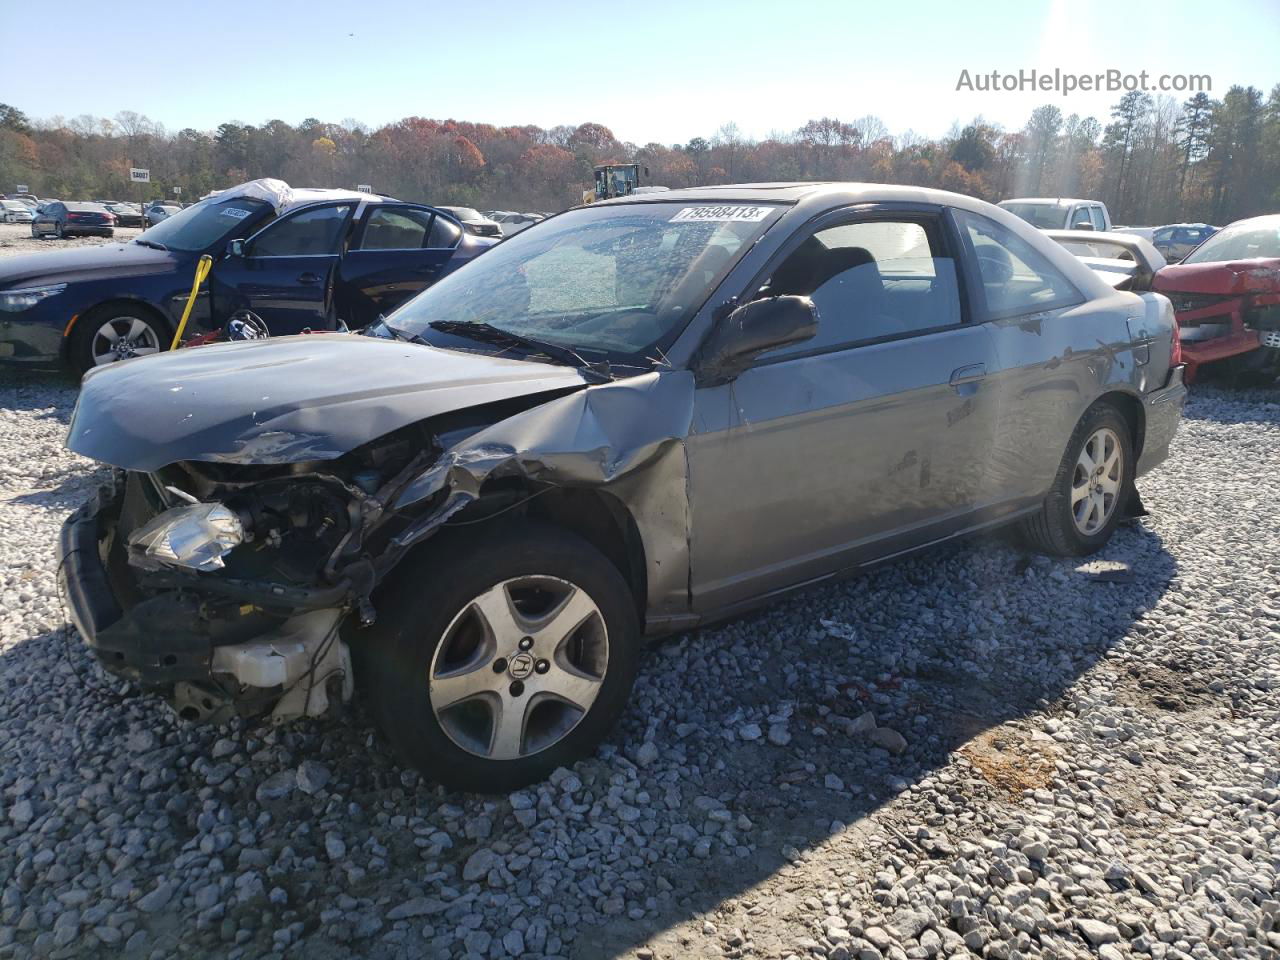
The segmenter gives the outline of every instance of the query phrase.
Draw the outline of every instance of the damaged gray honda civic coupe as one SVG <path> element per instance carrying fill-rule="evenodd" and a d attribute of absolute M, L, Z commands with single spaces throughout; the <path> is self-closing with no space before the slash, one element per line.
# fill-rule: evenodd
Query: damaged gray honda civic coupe
<path fill-rule="evenodd" d="M 1081 555 L 1105 545 L 1119 521 L 1140 510 L 1133 480 L 1166 458 L 1185 397 L 1172 309 L 1164 296 L 1116 291 L 1024 221 L 979 200 L 933 190 L 858 184 L 769 184 L 672 191 L 575 208 L 513 236 L 359 335 L 311 335 L 182 350 L 89 372 L 69 432 L 70 449 L 114 467 L 111 482 L 65 523 L 59 570 L 79 633 L 106 668 L 163 694 L 189 719 L 315 716 L 359 687 L 388 738 L 406 761 L 453 787 L 501 792 L 538 779 L 592 750 L 620 715 L 638 669 L 641 637 L 692 629 L 798 588 L 978 530 L 1016 522 L 1039 550 Z"/>

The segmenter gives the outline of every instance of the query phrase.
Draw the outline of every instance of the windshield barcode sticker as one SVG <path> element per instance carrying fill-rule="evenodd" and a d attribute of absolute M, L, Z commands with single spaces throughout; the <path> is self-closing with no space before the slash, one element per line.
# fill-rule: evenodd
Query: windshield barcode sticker
<path fill-rule="evenodd" d="M 769 213 L 771 208 L 767 206 L 716 205 L 710 206 L 687 207 L 682 209 L 671 218 L 669 222 L 757 222 L 763 220 Z"/>
<path fill-rule="evenodd" d="M 220 211 L 221 215 L 232 217 L 236 219 L 244 219 L 250 215 L 250 211 L 239 208 L 229 207 Z"/>

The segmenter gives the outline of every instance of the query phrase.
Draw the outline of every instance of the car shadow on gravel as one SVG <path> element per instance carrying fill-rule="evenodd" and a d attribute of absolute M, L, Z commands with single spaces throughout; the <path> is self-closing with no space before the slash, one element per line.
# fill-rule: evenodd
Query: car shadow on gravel
<path fill-rule="evenodd" d="M 719 924 L 727 955 L 737 955 L 725 922 L 746 928 L 754 909 L 778 910 L 776 888 L 764 899 L 757 887 L 841 834 L 859 838 L 884 829 L 932 859 L 949 861 L 965 828 L 951 817 L 975 802 L 1019 802 L 1023 790 L 1047 787 L 1055 772 L 1053 738 L 1016 722 L 1034 711 L 1052 712 L 1069 689 L 1158 602 L 1176 573 L 1176 563 L 1155 531 L 1137 523 L 1121 530 L 1106 551 L 1086 562 L 1033 557 L 1001 537 L 985 537 L 882 569 L 858 580 L 814 590 L 728 628 L 767 636 L 793 622 L 813 622 L 815 610 L 839 610 L 851 595 L 862 594 L 858 608 L 893 610 L 883 623 L 830 622 L 819 638 L 793 650 L 793 659 L 822 662 L 830 682 L 807 680 L 804 671 L 788 675 L 780 663 L 762 662 L 759 676 L 736 687 L 735 699 L 740 705 L 794 703 L 785 746 L 711 729 L 710 748 L 717 758 L 698 789 L 752 822 L 737 839 L 751 848 L 658 867 L 646 881 L 670 884 L 675 892 L 663 910 L 639 920 L 618 917 L 581 932 L 569 956 L 580 959 L 619 956 L 642 944 L 661 946 L 656 955 L 687 955 L 690 942 L 664 942 L 661 932 L 685 921 L 712 913 L 733 898 L 742 903 Z M 974 775 L 928 823 L 893 823 L 893 817 L 868 820 L 896 796 L 921 784 L 958 752 L 967 760 Z M 952 608 L 896 605 L 894 598 L 934 587 L 943 571 L 946 585 L 974 592 Z M 891 754 L 856 729 L 866 711 L 905 738 L 905 751 Z M 1011 601 L 1021 590 L 1035 593 L 1042 602 L 1019 611 Z M 669 729 L 660 733 L 659 754 L 678 748 L 678 735 Z M 847 635 L 860 636 L 871 627 L 871 648 L 852 651 Z M 783 883 L 797 902 L 814 894 L 799 885 Z M 629 740 L 639 733 L 632 713 Z"/>

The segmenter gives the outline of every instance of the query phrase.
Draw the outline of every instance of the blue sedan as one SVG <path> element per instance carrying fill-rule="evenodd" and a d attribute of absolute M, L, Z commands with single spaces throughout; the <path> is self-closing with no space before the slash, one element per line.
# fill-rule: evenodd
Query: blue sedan
<path fill-rule="evenodd" d="M 126 243 L 78 248 L 6 259 L 0 266 L 0 362 L 32 368 L 67 367 L 80 374 L 93 367 L 167 349 L 186 303 L 200 256 L 210 253 L 216 263 L 193 311 L 188 332 L 217 329 L 238 310 L 249 309 L 262 317 L 273 335 L 368 325 L 492 245 L 494 241 L 467 234 L 455 219 L 431 207 L 362 194 L 339 195 L 278 209 L 270 201 L 226 192 L 185 209 Z"/>

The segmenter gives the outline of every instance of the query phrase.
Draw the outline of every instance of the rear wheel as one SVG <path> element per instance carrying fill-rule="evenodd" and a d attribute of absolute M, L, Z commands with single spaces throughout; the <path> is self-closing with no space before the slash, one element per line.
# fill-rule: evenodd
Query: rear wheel
<path fill-rule="evenodd" d="M 79 319 L 74 330 L 70 353 L 71 364 L 80 376 L 90 369 L 127 359 L 154 354 L 167 348 L 168 342 L 165 326 L 149 312 L 135 307 L 110 305 L 91 310 Z"/>
<path fill-rule="evenodd" d="M 1108 542 L 1121 518 L 1132 489 L 1134 461 L 1130 426 L 1118 409 L 1104 402 L 1089 409 L 1073 432 L 1049 493 L 1038 513 L 1023 523 L 1023 531 L 1032 546 L 1045 553 L 1067 556 L 1080 556 L 1096 552 Z"/>
<path fill-rule="evenodd" d="M 379 621 L 359 636 L 363 684 L 382 728 L 403 760 L 453 789 L 503 793 L 546 777 L 555 769 L 588 754 L 610 730 L 623 709 L 638 668 L 639 627 L 634 601 L 622 576 L 600 552 L 579 537 L 551 526 L 524 522 L 506 525 L 478 538 L 444 540 L 410 562 L 376 596 Z"/>

